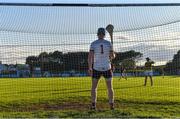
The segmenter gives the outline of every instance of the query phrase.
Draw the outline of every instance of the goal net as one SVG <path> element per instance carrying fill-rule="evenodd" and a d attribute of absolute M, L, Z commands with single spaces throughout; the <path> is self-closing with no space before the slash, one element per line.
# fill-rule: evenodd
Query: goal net
<path fill-rule="evenodd" d="M 12 97 L 17 95 L 19 101 L 31 101 L 36 104 L 37 100 L 44 106 L 43 101 L 48 101 L 56 100 L 54 103 L 60 107 L 53 105 L 43 108 L 65 110 L 76 108 L 86 109 L 87 104 L 79 103 L 77 101 L 90 101 L 90 97 L 91 81 L 88 72 L 88 55 L 91 43 L 97 39 L 97 30 L 101 27 L 105 28 L 109 24 L 114 24 L 113 41 L 113 47 L 117 57 L 112 61 L 115 68 L 113 72 L 115 85 L 114 89 L 117 95 L 115 100 L 118 102 L 133 100 L 138 101 L 142 98 L 147 102 L 156 100 L 160 102 L 169 100 L 175 103 L 179 101 L 179 92 L 174 92 L 175 98 L 166 96 L 173 94 L 173 91 L 179 88 L 176 84 L 179 84 L 180 66 L 180 5 L 171 3 L 159 4 L 126 4 L 101 4 L 57 3 L 53 4 L 47 3 L 0 3 L 0 76 L 3 80 L 0 84 L 5 87 L 5 94 L 0 91 L 1 97 L 0 102 L 7 101 L 11 103 L 17 100 Z M 151 95 L 151 89 L 145 89 L 147 94 L 142 93 L 139 85 L 144 84 L 145 68 L 146 58 L 150 58 L 154 63 L 152 67 L 152 71 L 155 81 L 154 85 L 158 93 Z M 106 87 L 100 83 L 99 96 L 104 104 L 106 97 Z M 5 78 L 22 78 L 16 81 L 12 80 L 6 82 Z M 33 107 L 29 108 L 24 106 L 25 110 L 37 110 L 31 105 Z M 163 86 L 168 88 L 167 95 L 161 90 L 164 90 Z M 105 39 L 111 41 L 107 31 Z M 65 101 L 65 103 L 59 104 L 57 101 Z M 127 82 L 122 78 L 127 77 Z M 169 80 L 174 79 L 174 84 Z M 162 99 L 157 98 L 159 94 Z M 34 89 L 34 93 L 30 94 L 27 92 L 33 92 Z M 10 83 L 14 86 L 9 87 Z M 135 94 L 131 88 L 134 88 Z M 12 94 L 8 100 L 9 94 Z M 122 92 L 124 89 L 127 93 Z M 106 106 L 101 105 L 104 109 Z M 7 89 L 15 87 L 13 89 Z M 77 97 L 82 97 L 81 99 Z"/>

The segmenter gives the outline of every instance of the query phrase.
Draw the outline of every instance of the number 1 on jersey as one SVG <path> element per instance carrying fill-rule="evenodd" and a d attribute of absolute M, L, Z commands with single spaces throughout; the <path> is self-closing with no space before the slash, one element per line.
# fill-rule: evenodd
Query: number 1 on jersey
<path fill-rule="evenodd" d="M 101 54 L 105 53 L 104 52 L 103 45 L 101 45 Z"/>

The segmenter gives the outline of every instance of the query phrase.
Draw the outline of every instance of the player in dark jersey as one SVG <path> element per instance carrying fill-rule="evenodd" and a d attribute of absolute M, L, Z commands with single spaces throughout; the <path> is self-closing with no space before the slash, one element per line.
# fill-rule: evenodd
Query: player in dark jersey
<path fill-rule="evenodd" d="M 120 72 L 120 79 L 119 80 L 123 78 L 127 80 L 126 69 L 122 66 L 121 65 Z"/>

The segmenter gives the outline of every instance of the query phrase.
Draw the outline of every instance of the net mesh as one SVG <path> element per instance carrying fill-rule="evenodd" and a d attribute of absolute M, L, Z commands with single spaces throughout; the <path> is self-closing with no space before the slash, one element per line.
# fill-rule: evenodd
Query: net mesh
<path fill-rule="evenodd" d="M 91 43 L 97 39 L 97 29 L 100 27 L 105 27 L 111 22 L 115 27 L 113 35 L 114 42 L 113 46 L 117 57 L 112 61 L 115 67 L 114 74 L 114 83 L 115 99 L 118 115 L 110 114 L 102 114 L 103 117 L 134 116 L 131 112 L 132 109 L 135 113 L 135 117 L 140 117 L 144 114 L 137 112 L 136 107 L 140 109 L 146 108 L 150 111 L 154 110 L 158 111 L 159 115 L 172 116 L 178 116 L 178 110 L 171 113 L 160 110 L 166 107 L 172 107 L 172 111 L 174 105 L 179 106 L 180 100 L 179 80 L 180 70 L 180 44 L 179 40 L 180 16 L 180 6 L 144 7 L 87 7 L 66 7 L 14 6 L 9 6 L 1 5 L 0 8 L 0 72 L 2 79 L 0 85 L 0 110 L 4 112 L 9 112 L 10 117 L 17 117 L 12 114 L 20 111 L 20 116 L 29 117 L 22 112 L 31 112 L 35 111 L 36 114 L 42 114 L 38 111 L 42 110 L 45 114 L 52 110 L 52 117 L 65 117 L 59 113 L 72 117 L 76 117 L 75 113 L 77 112 L 77 117 L 91 117 L 88 106 L 91 102 L 91 79 L 88 74 L 88 54 Z M 143 87 L 145 73 L 145 63 L 148 56 L 154 62 L 153 71 L 154 87 Z M 108 110 L 108 100 L 106 91 L 106 87 L 104 83 L 106 79 L 99 83 L 98 94 L 98 103 L 97 108 Z M 108 32 L 105 38 L 110 41 Z M 100 117 L 96 113 L 93 117 Z M 0 114 L 8 117 L 6 113 Z M 151 113 L 146 117 L 154 115 Z M 123 111 L 126 115 L 120 114 Z M 122 78 L 127 77 L 127 81 Z M 69 110 L 73 110 L 71 115 Z M 5 104 L 8 108 L 3 107 Z M 16 80 L 12 79 L 21 78 Z M 118 110 L 120 107 L 122 110 Z"/>

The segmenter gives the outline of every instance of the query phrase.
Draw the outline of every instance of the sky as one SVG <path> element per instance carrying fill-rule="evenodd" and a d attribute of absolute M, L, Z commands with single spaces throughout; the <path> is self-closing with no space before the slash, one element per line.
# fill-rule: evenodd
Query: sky
<path fill-rule="evenodd" d="M 65 8 L 61 9 L 57 8 L 29 8 L 25 7 L 21 8 L 15 7 L 0 7 L 2 13 L 0 15 L 0 60 L 4 63 L 24 63 L 27 56 L 34 55 L 38 55 L 41 51 L 51 52 L 58 50 L 63 52 L 82 51 L 88 51 L 91 42 L 97 39 L 96 35 L 96 31 L 98 27 L 103 27 L 110 22 L 115 26 L 114 41 L 114 47 L 115 51 L 120 52 L 131 50 L 142 52 L 144 56 L 143 57 L 139 64 L 143 64 L 145 60 L 144 58 L 149 57 L 156 62 L 156 65 L 164 64 L 170 60 L 172 60 L 173 56 L 180 48 L 180 23 L 178 22 L 180 19 L 180 7 L 142 8 L 141 9 L 137 8 L 107 8 L 109 9 L 101 8 L 90 8 L 86 9 L 82 8 L 68 8 L 70 9 Z M 145 0 L 125 0 L 120 2 L 122 3 L 145 3 L 158 2 L 162 3 L 167 2 L 176 2 L 180 3 L 180 0 Z M 53 2 L 67 2 L 72 3 L 72 0 L 29 0 L 28 2 L 48 3 Z M 76 2 L 82 3 L 104 3 L 103 1 L 91 0 L 87 1 L 83 0 L 76 0 Z M 26 2 L 28 1 L 22 0 L 0 0 L 0 2 Z M 159 25 L 166 24 L 168 23 L 172 24 L 137 30 L 133 30 L 132 29 L 154 26 Z M 120 3 L 118 0 L 107 0 L 106 3 Z M 107 33 L 106 38 L 108 41 L 109 37 Z M 87 15 L 90 13 L 91 17 Z M 126 31 L 131 29 L 132 31 Z M 75 19 L 72 21 L 73 17 Z M 171 23 L 172 22 L 177 22 L 175 23 Z"/>

